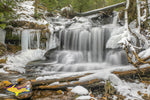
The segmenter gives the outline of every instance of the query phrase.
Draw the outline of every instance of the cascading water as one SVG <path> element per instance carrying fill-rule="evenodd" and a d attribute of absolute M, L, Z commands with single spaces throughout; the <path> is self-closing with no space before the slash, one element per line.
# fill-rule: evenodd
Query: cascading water
<path fill-rule="evenodd" d="M 59 38 L 61 42 L 62 42 L 64 43 L 60 44 L 64 46 L 60 49 L 67 50 L 75 51 L 82 52 L 83 56 L 84 59 L 82 59 L 86 62 L 102 62 L 103 60 L 104 42 L 105 36 L 104 38 L 105 30 L 103 28 L 97 27 L 93 27 L 95 28 L 87 29 L 65 29 L 65 30 L 60 32 L 60 36 Z"/>
<path fill-rule="evenodd" d="M 29 29 L 17 30 L 17 33 L 20 33 L 21 41 L 21 46 L 23 51 L 30 49 L 38 49 L 43 48 L 41 49 L 47 50 L 58 47 L 58 43 L 60 43 L 58 48 L 60 49 L 55 52 L 51 52 L 54 54 L 49 55 L 51 59 L 47 59 L 47 61 L 51 61 L 48 63 L 52 63 L 50 65 L 46 65 L 46 70 L 51 71 L 76 71 L 95 70 L 100 69 L 104 66 L 113 65 L 119 65 L 124 64 L 121 59 L 125 56 L 123 52 L 116 52 L 112 49 L 108 49 L 106 48 L 106 44 L 108 40 L 112 35 L 113 32 L 117 30 L 119 26 L 115 22 L 111 22 L 107 24 L 103 25 L 99 24 L 95 24 L 90 18 L 86 18 L 80 17 L 79 18 L 75 18 L 71 21 L 69 23 L 71 22 L 71 24 L 67 24 L 67 28 L 64 24 L 60 25 L 59 26 L 54 24 L 54 28 L 51 28 L 51 33 L 43 33 L 39 30 Z M 55 23 L 55 21 L 60 21 L 60 23 L 66 21 L 66 18 L 65 20 L 61 20 L 57 19 L 59 20 L 53 20 L 54 22 L 52 23 Z M 114 17 L 114 21 L 117 21 L 117 17 Z M 45 42 L 42 41 L 42 39 L 45 39 Z M 38 53 L 43 55 L 43 50 L 42 53 Z M 44 37 L 42 36 L 45 35 Z"/>
<path fill-rule="evenodd" d="M 59 38 L 60 44 L 59 49 L 55 55 L 55 59 L 56 63 L 51 65 L 52 66 L 54 66 L 54 68 L 50 70 L 57 71 L 77 71 L 94 70 L 99 69 L 103 66 L 114 65 L 120 65 L 125 64 L 128 62 L 122 59 L 126 56 L 124 52 L 123 51 L 119 51 L 119 49 L 108 49 L 106 48 L 106 44 L 111 35 L 112 32 L 114 34 L 116 30 L 120 27 L 116 22 L 117 21 L 117 17 L 114 17 L 113 22 L 104 25 L 98 24 L 99 25 L 94 25 L 91 19 L 80 17 L 82 18 L 77 19 L 77 21 L 70 25 L 70 26 L 59 31 Z"/>

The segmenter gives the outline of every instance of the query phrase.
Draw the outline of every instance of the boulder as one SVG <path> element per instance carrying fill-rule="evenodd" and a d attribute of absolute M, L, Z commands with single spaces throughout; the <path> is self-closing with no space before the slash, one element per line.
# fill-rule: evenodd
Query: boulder
<path fill-rule="evenodd" d="M 29 99 L 32 95 L 32 88 L 31 81 L 29 81 L 23 78 L 19 79 L 18 78 L 17 84 L 12 84 L 7 87 L 6 86 L 6 91 L 8 91 L 8 93 L 14 94 L 15 97 L 20 100 L 21 98 L 21 100 L 24 99 Z"/>
<path fill-rule="evenodd" d="M 77 86 L 75 87 L 70 91 L 73 93 L 80 95 L 87 95 L 89 93 L 87 89 L 81 86 Z"/>

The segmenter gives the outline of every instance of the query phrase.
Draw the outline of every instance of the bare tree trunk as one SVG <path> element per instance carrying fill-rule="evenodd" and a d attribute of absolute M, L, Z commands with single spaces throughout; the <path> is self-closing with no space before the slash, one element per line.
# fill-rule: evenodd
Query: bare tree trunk
<path fill-rule="evenodd" d="M 148 4 L 148 0 L 145 0 L 146 6 L 146 21 L 148 19 L 149 11 Z"/>

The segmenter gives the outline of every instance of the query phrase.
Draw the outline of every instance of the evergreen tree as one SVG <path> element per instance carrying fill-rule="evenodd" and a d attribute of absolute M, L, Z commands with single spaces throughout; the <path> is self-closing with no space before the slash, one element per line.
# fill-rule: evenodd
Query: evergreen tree
<path fill-rule="evenodd" d="M 4 29 L 6 26 L 6 25 L 10 19 L 14 18 L 13 11 L 14 13 L 13 8 L 14 6 L 15 8 L 16 2 L 15 0 L 0 0 L 0 28 Z"/>
<path fill-rule="evenodd" d="M 48 12 L 49 11 L 52 11 L 58 8 L 58 1 L 56 0 L 40 0 L 40 2 L 43 6 L 47 7 Z"/>
<path fill-rule="evenodd" d="M 81 12 L 88 11 L 90 9 L 90 5 L 89 1 L 91 0 L 73 0 L 72 5 L 75 10 L 81 13 Z"/>

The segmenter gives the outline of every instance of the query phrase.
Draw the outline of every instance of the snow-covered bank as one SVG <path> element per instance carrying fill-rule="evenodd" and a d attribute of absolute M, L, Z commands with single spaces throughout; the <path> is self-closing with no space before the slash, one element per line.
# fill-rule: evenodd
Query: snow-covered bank
<path fill-rule="evenodd" d="M 25 73 L 25 69 L 24 68 L 27 63 L 31 61 L 42 59 L 43 59 L 43 56 L 45 52 L 45 50 L 35 49 L 37 50 L 27 50 L 18 52 L 18 54 L 16 55 L 8 55 L 7 57 L 7 61 L 5 65 L 4 64 L 4 68 L 8 69 L 7 70 L 20 72 L 21 73 Z"/>
<path fill-rule="evenodd" d="M 17 12 L 15 13 L 20 16 L 16 21 L 27 21 L 39 24 L 44 24 L 45 25 L 49 23 L 46 21 L 46 20 L 42 18 L 37 20 L 33 17 L 35 12 L 34 2 L 36 1 L 30 0 L 26 1 L 24 1 L 20 3 L 16 4 L 18 5 L 16 9 L 13 9 Z"/>

